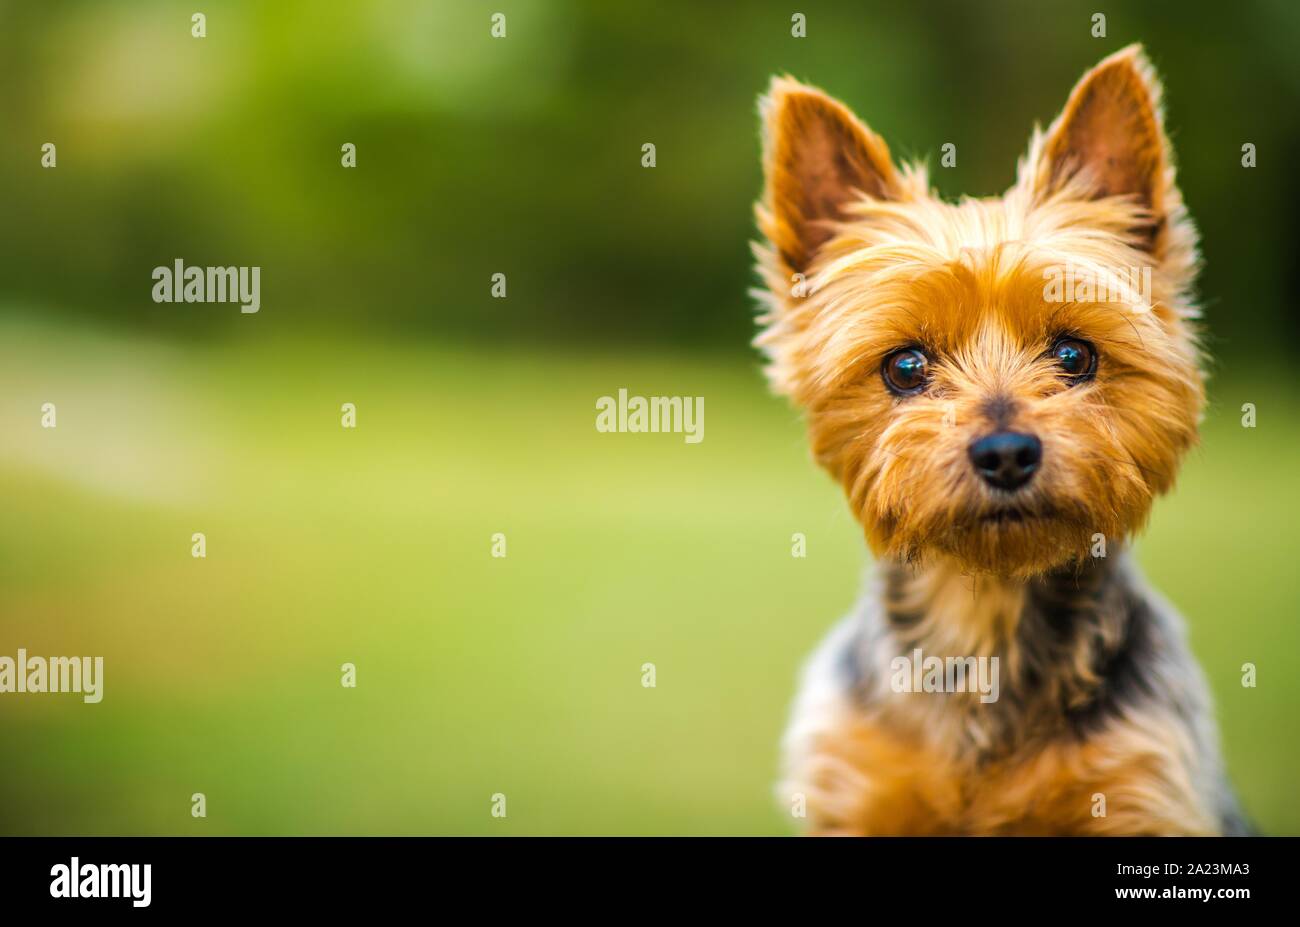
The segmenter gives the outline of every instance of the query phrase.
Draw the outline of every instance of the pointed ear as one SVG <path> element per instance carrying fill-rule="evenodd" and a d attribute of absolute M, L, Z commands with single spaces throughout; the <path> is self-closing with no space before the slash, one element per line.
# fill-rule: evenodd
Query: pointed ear
<path fill-rule="evenodd" d="M 842 208 L 862 194 L 882 200 L 896 196 L 898 180 L 886 144 L 866 127 L 845 106 L 819 90 L 786 77 L 773 79 L 768 93 L 760 102 L 764 149 L 765 192 L 757 210 L 760 227 L 790 271 L 805 271 L 819 247 L 833 235 L 832 223 L 843 218 Z"/>
<path fill-rule="evenodd" d="M 1169 146 L 1162 125 L 1159 82 L 1140 45 L 1134 44 L 1110 56 L 1084 75 L 1072 91 L 1064 110 L 1049 129 L 1040 155 L 1035 182 L 1038 193 L 1049 193 L 1073 178 L 1083 182 L 1093 198 L 1127 195 L 1151 212 L 1151 220 L 1136 231 L 1153 251 L 1167 218 L 1168 196 L 1172 181 Z"/>

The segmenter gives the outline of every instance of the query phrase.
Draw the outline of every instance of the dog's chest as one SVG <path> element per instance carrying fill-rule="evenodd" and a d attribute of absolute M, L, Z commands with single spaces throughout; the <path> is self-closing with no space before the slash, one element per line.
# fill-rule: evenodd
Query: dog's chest
<path fill-rule="evenodd" d="M 1006 761 L 976 765 L 899 735 L 873 720 L 856 717 L 818 739 L 803 766 L 814 832 L 875 835 L 1099 835 L 1117 833 L 1214 833 L 1214 823 L 1193 795 L 1178 787 L 1188 776 L 1174 759 L 1180 755 L 1177 730 L 1169 724 L 1141 732 L 1122 729 L 1087 740 L 1064 738 L 1038 745 Z"/>
<path fill-rule="evenodd" d="M 820 785 L 821 810 L 828 811 L 829 830 L 868 834 L 1021 834 L 1083 832 L 1088 812 L 1089 782 L 1076 774 L 1082 765 L 1074 755 L 1078 749 L 1057 748 L 1014 762 L 980 768 L 890 733 L 870 722 L 858 722 L 821 742 L 812 766 L 824 772 L 813 780 Z"/>

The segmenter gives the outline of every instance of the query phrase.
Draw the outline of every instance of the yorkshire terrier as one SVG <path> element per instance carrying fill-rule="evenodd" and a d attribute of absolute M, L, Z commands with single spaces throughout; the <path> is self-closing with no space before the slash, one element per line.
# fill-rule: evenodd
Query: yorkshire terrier
<path fill-rule="evenodd" d="M 1198 264 L 1197 235 L 1178 188 L 1161 116 L 1160 85 L 1140 46 L 1130 46 L 1085 73 L 1048 131 L 1035 130 L 1013 186 L 1002 197 L 944 202 L 930 189 L 924 165 L 894 166 L 886 144 L 837 100 L 789 78 L 776 78 L 761 103 L 765 189 L 756 211 L 764 243 L 755 247 L 764 288 L 760 337 L 770 382 L 805 412 L 814 457 L 841 483 L 879 565 L 866 595 L 809 659 L 784 742 L 783 798 L 810 834 L 1206 835 L 1243 833 L 1246 828 L 1223 771 L 1208 692 L 1176 612 L 1144 584 L 1122 546 L 1145 522 L 1154 498 L 1172 488 L 1181 458 L 1194 443 L 1205 399 L 1193 287 Z M 971 682 L 991 660 L 1001 684 L 978 692 Z"/>

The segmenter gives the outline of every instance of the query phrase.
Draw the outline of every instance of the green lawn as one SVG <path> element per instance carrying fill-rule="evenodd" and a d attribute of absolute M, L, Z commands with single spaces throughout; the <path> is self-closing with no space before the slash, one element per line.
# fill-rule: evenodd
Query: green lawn
<path fill-rule="evenodd" d="M 0 323 L 0 484 L 0 651 L 105 656 L 104 702 L 86 706 L 75 696 L 6 696 L 0 700 L 6 763 L 0 778 L 0 831 L 19 833 L 787 833 L 771 795 L 779 737 L 798 662 L 854 599 L 864 548 L 835 486 L 810 465 L 797 415 L 767 394 L 754 363 L 620 351 L 505 351 L 343 341 L 232 341 L 214 349 L 11 321 Z M 1300 833 L 1294 712 L 1300 697 L 1300 582 L 1296 571 L 1300 390 L 1282 391 L 1280 374 L 1247 382 L 1222 373 L 1201 448 L 1190 460 L 1176 496 L 1160 504 L 1138 551 L 1151 577 L 1190 617 L 1192 640 L 1216 692 L 1231 770 L 1250 811 L 1267 832 Z M 595 399 L 617 391 L 705 396 L 705 441 L 688 446 L 679 435 L 603 435 L 594 430 Z M 1255 401 L 1260 427 L 1242 429 L 1238 407 Z M 41 403 L 57 403 L 58 428 L 39 428 Z M 341 403 L 357 403 L 358 428 L 340 428 Z M 191 793 L 207 794 L 207 820 L 190 817 Z M 808 558 L 790 557 L 791 533 L 807 534 Z M 1258 664 L 1258 688 L 1242 689 L 1240 666 Z M 189 556 L 194 531 L 207 534 L 207 559 Z M 358 688 L 340 686 L 342 663 L 357 664 Z M 507 535 L 508 557 L 489 556 L 493 533 Z M 508 817 L 491 817 L 492 794 L 506 794 Z M 657 688 L 640 685 L 645 662 L 657 665 Z"/>

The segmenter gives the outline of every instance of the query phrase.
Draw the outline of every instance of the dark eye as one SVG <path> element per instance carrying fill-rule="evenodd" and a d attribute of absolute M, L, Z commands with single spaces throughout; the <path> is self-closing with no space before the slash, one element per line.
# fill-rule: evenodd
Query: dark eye
<path fill-rule="evenodd" d="M 908 395 L 920 392 L 926 385 L 928 378 L 928 360 L 922 352 L 914 348 L 906 348 L 894 352 L 887 356 L 882 366 L 882 376 L 888 388 L 897 395 Z"/>
<path fill-rule="evenodd" d="M 1066 376 L 1076 381 L 1081 381 L 1091 378 L 1096 369 L 1097 355 L 1092 345 L 1083 340 L 1071 338 L 1062 338 L 1055 343 L 1050 354 Z"/>

